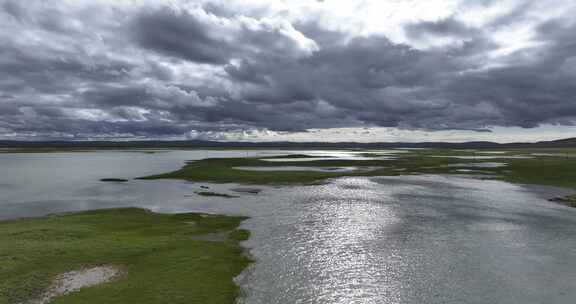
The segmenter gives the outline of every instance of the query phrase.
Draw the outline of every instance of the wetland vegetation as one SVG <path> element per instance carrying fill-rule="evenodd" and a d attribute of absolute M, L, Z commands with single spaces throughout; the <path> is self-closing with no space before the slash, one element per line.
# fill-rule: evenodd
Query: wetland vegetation
<path fill-rule="evenodd" d="M 364 153 L 363 157 L 373 156 L 373 159 L 334 159 L 306 161 L 293 160 L 281 162 L 284 166 L 305 167 L 374 167 L 376 170 L 362 171 L 354 170 L 333 172 L 311 171 L 268 171 L 242 170 L 238 167 L 277 167 L 279 163 L 267 161 L 267 159 L 290 158 L 313 158 L 316 156 L 301 154 L 295 156 L 282 156 L 254 158 L 211 158 L 190 162 L 177 171 L 145 177 L 141 179 L 180 179 L 197 182 L 264 184 L 303 184 L 320 182 L 326 179 L 345 176 L 391 176 L 411 174 L 463 174 L 463 170 L 487 177 L 517 183 L 532 184 L 576 188 L 576 149 L 539 149 L 493 150 L 485 151 L 477 150 L 427 149 L 389 155 L 391 159 L 377 159 L 377 153 Z M 476 164 L 485 162 L 496 162 L 506 164 L 502 166 L 482 167 Z"/>
<path fill-rule="evenodd" d="M 0 222 L 0 304 L 25 303 L 40 298 L 58 274 L 103 265 L 113 265 L 122 269 L 125 274 L 113 282 L 87 288 L 55 299 L 54 303 L 212 303 L 233 303 L 240 292 L 232 280 L 251 262 L 238 242 L 249 238 L 249 232 L 237 227 L 246 218 L 191 213 L 183 214 L 159 214 L 136 208 L 124 208 L 93 211 Z M 223 241 L 200 240 L 195 237 L 214 233 L 224 233 L 229 236 Z"/>

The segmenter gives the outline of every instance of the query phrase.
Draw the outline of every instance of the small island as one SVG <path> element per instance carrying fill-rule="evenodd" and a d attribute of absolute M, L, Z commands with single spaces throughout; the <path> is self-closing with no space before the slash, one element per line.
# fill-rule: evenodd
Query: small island
<path fill-rule="evenodd" d="M 99 180 L 102 182 L 114 182 L 119 183 L 128 182 L 128 180 L 127 179 L 119 178 L 103 178 Z"/>
<path fill-rule="evenodd" d="M 207 191 L 198 191 L 200 192 L 195 192 L 197 195 L 209 197 L 218 197 L 229 198 L 233 198 L 237 197 L 237 196 L 226 194 L 213 192 Z"/>

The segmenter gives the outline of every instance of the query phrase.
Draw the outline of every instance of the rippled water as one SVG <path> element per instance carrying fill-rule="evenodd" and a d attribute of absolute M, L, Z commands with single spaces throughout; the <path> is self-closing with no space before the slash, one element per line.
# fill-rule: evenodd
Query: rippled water
<path fill-rule="evenodd" d="M 246 194 L 234 199 L 210 198 L 192 195 L 201 185 L 177 181 L 132 181 L 121 184 L 100 183 L 96 180 L 105 177 L 134 177 L 178 168 L 184 160 L 212 156 L 239 156 L 248 152 L 181 151 L 155 154 L 112 152 L 54 154 L 0 154 L 0 217 L 36 215 L 57 211 L 136 205 L 167 212 L 198 211 L 250 215 L 244 226 L 254 233 L 246 244 L 257 261 L 237 279 L 246 293 L 245 303 L 490 303 L 576 303 L 576 210 L 547 202 L 544 198 L 562 193 L 559 189 L 520 186 L 498 181 L 449 176 L 417 176 L 366 178 L 340 178 L 323 185 L 299 187 L 260 187 L 265 190 L 259 195 Z M 238 185 L 209 185 L 215 192 L 226 192 Z"/>
<path fill-rule="evenodd" d="M 416 177 L 366 178 L 342 178 L 329 184 L 284 192 L 268 213 L 252 218 L 246 225 L 256 232 L 248 243 L 259 262 L 239 280 L 248 291 L 247 303 L 576 303 L 576 269 L 576 212 L 572 209 L 554 205 L 542 199 L 548 189 L 535 192 L 508 183 L 453 177 L 422 176 Z"/>

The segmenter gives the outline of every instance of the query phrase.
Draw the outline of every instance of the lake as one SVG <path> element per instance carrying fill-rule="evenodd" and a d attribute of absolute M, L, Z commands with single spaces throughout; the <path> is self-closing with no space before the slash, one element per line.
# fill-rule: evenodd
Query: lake
<path fill-rule="evenodd" d="M 252 238 L 245 243 L 256 260 L 237 280 L 247 295 L 240 302 L 253 304 L 290 303 L 558 303 L 576 304 L 576 209 L 550 203 L 546 198 L 568 192 L 557 188 L 526 186 L 462 176 L 419 176 L 340 178 L 315 186 L 265 187 L 259 195 L 234 193 L 235 184 L 212 184 L 165 180 L 132 180 L 126 183 L 103 183 L 100 178 L 132 178 L 179 169 L 185 161 L 213 157 L 271 156 L 289 153 L 285 151 L 198 151 L 165 151 L 152 154 L 140 152 L 112 151 L 66 153 L 0 153 L 0 219 L 35 216 L 58 212 L 129 206 L 140 206 L 160 212 L 204 212 L 251 216 L 242 226 L 252 231 Z M 213 191 L 241 196 L 237 198 L 204 197 L 193 194 L 207 185 Z"/>

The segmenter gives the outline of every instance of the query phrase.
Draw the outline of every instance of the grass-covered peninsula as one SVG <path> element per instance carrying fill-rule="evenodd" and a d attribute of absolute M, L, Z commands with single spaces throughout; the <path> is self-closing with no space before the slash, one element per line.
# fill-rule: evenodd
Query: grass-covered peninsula
<path fill-rule="evenodd" d="M 279 163 L 266 161 L 262 159 L 254 158 L 210 158 L 189 163 L 181 169 L 173 172 L 140 178 L 143 179 L 182 179 L 190 181 L 203 182 L 228 183 L 259 184 L 296 184 L 309 183 L 329 178 L 343 176 L 352 174 L 343 174 L 336 172 L 285 171 L 270 171 L 266 172 L 235 169 L 235 167 L 244 167 L 251 166 L 255 167 L 264 166 L 278 166 Z M 280 165 L 314 166 L 318 165 L 322 166 L 357 165 L 357 162 L 346 162 L 335 160 L 331 161 L 306 161 L 284 162 Z"/>
<path fill-rule="evenodd" d="M 303 184 L 320 182 L 329 178 L 348 176 L 387 176 L 413 174 L 476 174 L 510 182 L 576 188 L 576 149 L 547 149 L 543 150 L 527 149 L 492 151 L 482 151 L 439 149 L 427 149 L 395 154 L 392 158 L 378 158 L 379 154 L 369 153 L 360 156 L 374 157 L 370 159 L 355 160 L 351 159 L 331 159 L 307 161 L 297 160 L 314 156 L 296 155 L 293 160 L 280 162 L 271 160 L 289 156 L 262 158 L 212 158 L 187 163 L 184 167 L 176 171 L 142 178 L 143 179 L 180 179 L 198 182 L 261 184 Z M 369 170 L 355 170 L 331 172 L 309 171 L 254 171 L 237 169 L 240 167 L 276 167 L 280 165 L 299 167 L 322 167 L 329 168 L 340 167 L 373 168 Z M 477 166 L 477 163 L 502 163 L 502 166 L 487 167 Z"/>
<path fill-rule="evenodd" d="M 251 262 L 238 242 L 249 237 L 248 231 L 238 229 L 239 224 L 246 218 L 189 213 L 172 215 L 154 213 L 141 209 L 127 208 L 102 210 L 0 222 L 0 304 L 25 303 L 37 303 L 50 288 L 59 274 L 98 266 L 114 267 L 121 270 L 121 274 L 111 282 L 97 285 L 55 298 L 49 303 L 104 303 L 111 304 L 142 303 L 173 303 L 232 304 L 240 291 L 232 280 Z M 215 235 L 225 236 L 213 239 L 205 236 Z"/>

